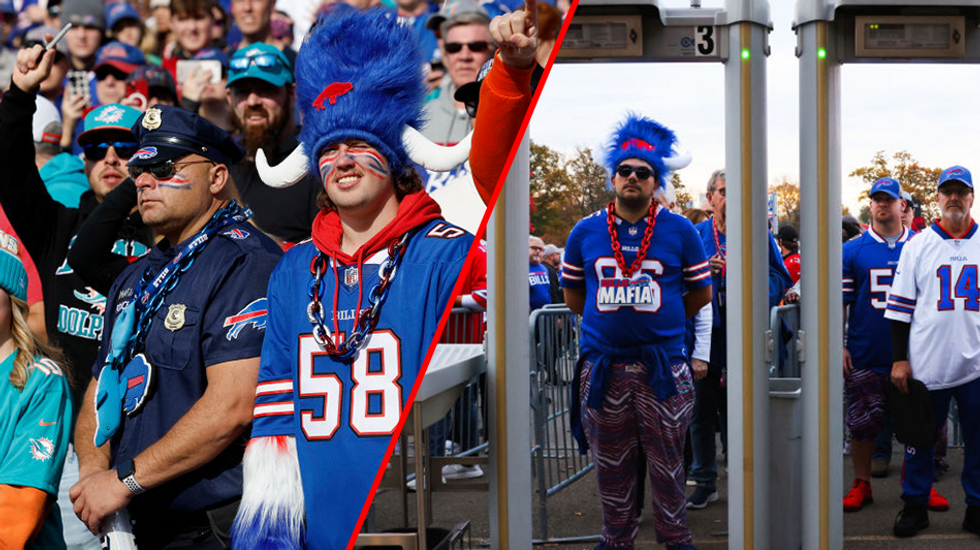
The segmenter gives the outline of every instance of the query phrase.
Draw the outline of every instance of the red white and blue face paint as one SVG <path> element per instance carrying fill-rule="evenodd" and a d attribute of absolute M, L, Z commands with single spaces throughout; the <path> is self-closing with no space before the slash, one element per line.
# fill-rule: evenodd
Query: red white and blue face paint
<path fill-rule="evenodd" d="M 336 171 L 338 166 L 348 161 L 352 162 L 367 172 L 383 179 L 390 175 L 389 164 L 379 152 L 369 145 L 362 143 L 358 143 L 350 146 L 344 144 L 327 148 L 320 157 L 319 166 L 321 178 L 325 186 L 330 180 Z"/>
<path fill-rule="evenodd" d="M 183 190 L 191 190 L 192 181 L 182 174 L 180 173 L 176 173 L 168 179 L 158 180 L 157 185 L 159 187 Z"/>

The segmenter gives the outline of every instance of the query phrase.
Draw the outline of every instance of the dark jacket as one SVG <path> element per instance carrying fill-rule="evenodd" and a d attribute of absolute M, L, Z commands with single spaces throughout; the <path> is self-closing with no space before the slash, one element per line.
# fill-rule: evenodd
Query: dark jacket
<path fill-rule="evenodd" d="M 0 103 L 0 159 L 4 160 L 0 173 L 0 202 L 12 225 L 35 262 L 42 282 L 47 332 L 50 340 L 64 350 L 75 379 L 73 390 L 77 411 L 80 397 L 91 378 L 90 373 L 97 354 L 101 337 L 106 299 L 82 280 L 67 263 L 67 253 L 81 224 L 98 204 L 93 190 L 83 193 L 78 208 L 68 208 L 52 199 L 40 177 L 34 161 L 34 148 L 32 136 L 32 118 L 36 109 L 34 93 L 24 92 L 11 85 Z M 121 227 L 113 249 L 122 255 L 134 257 L 147 253 L 149 241 L 149 233 L 137 215 Z"/>
<path fill-rule="evenodd" d="M 292 187 L 282 189 L 267 186 L 260 179 L 254 163 L 245 160 L 228 168 L 240 195 L 242 204 L 250 207 L 254 214 L 252 220 L 256 226 L 279 241 L 297 243 L 310 237 L 313 220 L 320 210 L 316 205 L 316 198 L 323 186 L 318 174 L 310 173 Z M 298 145 L 298 130 L 279 143 L 276 151 L 266 151 L 269 163 L 275 165 L 284 160 Z"/>

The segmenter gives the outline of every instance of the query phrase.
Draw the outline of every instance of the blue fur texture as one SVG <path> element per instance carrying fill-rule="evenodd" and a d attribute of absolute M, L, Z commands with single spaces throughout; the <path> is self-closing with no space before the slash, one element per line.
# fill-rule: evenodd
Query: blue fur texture
<path fill-rule="evenodd" d="M 417 129 L 422 125 L 422 111 L 426 90 L 423 71 L 425 57 L 410 27 L 399 23 L 393 13 L 380 8 L 364 11 L 340 10 L 321 17 L 304 43 L 296 62 L 296 95 L 303 117 L 303 124 L 300 136 L 314 174 L 319 174 L 318 155 L 325 146 L 351 139 L 363 139 L 379 150 L 389 162 L 392 176 L 396 178 L 410 161 L 400 138 L 406 123 Z M 322 110 L 314 105 L 323 91 L 333 83 L 350 83 L 352 88 L 335 97 L 335 104 L 321 98 Z"/>
<path fill-rule="evenodd" d="M 305 527 L 297 540 L 295 531 L 289 528 L 288 521 L 266 506 L 261 506 L 255 518 L 251 520 L 245 520 L 240 516 L 236 518 L 232 528 L 231 537 L 231 547 L 236 550 L 305 550 L 306 546 L 303 542 L 306 540 Z"/>
<path fill-rule="evenodd" d="M 673 132 L 650 118 L 644 117 L 632 112 L 628 112 L 624 121 L 620 123 L 612 135 L 606 149 L 606 165 L 611 177 L 620 163 L 629 158 L 636 158 L 649 163 L 654 170 L 659 188 L 664 185 L 668 172 L 662 158 L 675 155 L 673 148 L 677 141 Z M 648 150 L 630 143 L 630 140 L 639 140 L 653 146 L 653 150 Z M 624 150 L 623 144 L 628 144 Z"/>

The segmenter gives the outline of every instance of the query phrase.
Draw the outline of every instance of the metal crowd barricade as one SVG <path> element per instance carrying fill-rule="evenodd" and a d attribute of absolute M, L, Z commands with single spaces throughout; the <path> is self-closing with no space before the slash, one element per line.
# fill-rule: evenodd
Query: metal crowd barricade
<path fill-rule="evenodd" d="M 789 304 L 772 308 L 770 314 L 770 330 L 772 350 L 770 365 L 770 378 L 801 378 L 801 368 L 799 356 L 799 332 L 801 324 L 800 309 L 800 304 Z"/>
<path fill-rule="evenodd" d="M 579 354 L 580 318 L 569 309 L 560 304 L 533 311 L 530 317 L 530 334 L 531 350 L 530 395 L 532 411 L 532 471 L 536 482 L 538 495 L 538 519 L 543 540 L 534 542 L 566 542 L 597 540 L 599 536 L 558 539 L 549 539 L 547 505 L 548 499 L 586 474 L 593 468 L 590 454 L 581 455 L 571 432 L 570 416 L 571 404 L 570 388 Z"/>
<path fill-rule="evenodd" d="M 442 434 L 429 434 L 442 436 L 443 440 L 435 443 L 446 447 L 444 456 L 468 457 L 476 455 L 488 448 L 485 431 L 487 423 L 485 397 L 485 375 L 466 387 L 440 430 Z M 486 330 L 486 312 L 474 311 L 467 308 L 458 307 L 452 309 L 450 316 L 439 343 L 484 343 Z"/>

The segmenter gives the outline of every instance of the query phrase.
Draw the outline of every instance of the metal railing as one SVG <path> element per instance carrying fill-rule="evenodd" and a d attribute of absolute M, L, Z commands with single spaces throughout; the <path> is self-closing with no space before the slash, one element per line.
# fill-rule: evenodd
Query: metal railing
<path fill-rule="evenodd" d="M 481 376 L 466 387 L 450 412 L 444 420 L 430 428 L 429 436 L 432 441 L 430 451 L 435 456 L 455 456 L 464 457 L 477 455 L 487 449 L 486 431 L 485 376 Z M 484 343 L 486 327 L 486 313 L 465 308 L 453 308 L 451 314 L 439 343 Z"/>
<path fill-rule="evenodd" d="M 801 378 L 801 369 L 799 347 L 799 332 L 801 324 L 800 309 L 800 304 L 789 304 L 772 308 L 770 312 L 770 333 L 773 340 L 773 349 L 770 364 L 770 378 Z"/>
<path fill-rule="evenodd" d="M 549 539 L 547 502 L 549 498 L 581 478 L 593 468 L 590 454 L 579 454 L 577 444 L 571 433 L 571 385 L 579 355 L 580 318 L 565 306 L 547 306 L 533 312 L 530 317 L 531 364 L 530 369 L 530 393 L 532 412 L 532 472 L 536 482 L 538 497 L 538 519 L 543 542 L 596 540 L 599 536 L 571 539 Z"/>

